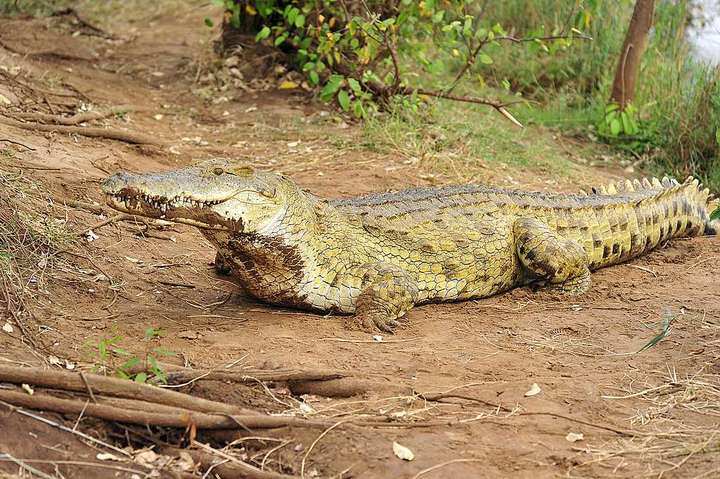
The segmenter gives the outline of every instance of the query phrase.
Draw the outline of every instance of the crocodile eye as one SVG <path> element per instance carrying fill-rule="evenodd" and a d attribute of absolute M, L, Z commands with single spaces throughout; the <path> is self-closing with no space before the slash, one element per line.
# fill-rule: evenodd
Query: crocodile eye
<path fill-rule="evenodd" d="M 218 176 L 223 174 L 224 172 L 223 168 L 217 167 L 215 167 L 212 171 L 214 174 Z"/>
<path fill-rule="evenodd" d="M 275 188 L 263 188 L 258 192 L 263 196 L 269 198 L 273 198 L 276 196 L 276 192 Z"/>

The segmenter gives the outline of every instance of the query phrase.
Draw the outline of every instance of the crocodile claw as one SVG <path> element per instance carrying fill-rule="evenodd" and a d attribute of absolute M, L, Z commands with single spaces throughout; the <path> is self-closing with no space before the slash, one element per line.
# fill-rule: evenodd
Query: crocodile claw
<path fill-rule="evenodd" d="M 351 329 L 358 329 L 370 333 L 374 333 L 378 331 L 390 334 L 394 334 L 396 328 L 400 326 L 401 323 L 396 319 L 392 319 L 386 316 L 378 314 L 366 314 L 364 315 L 357 315 L 353 317 L 347 322 L 347 326 Z"/>

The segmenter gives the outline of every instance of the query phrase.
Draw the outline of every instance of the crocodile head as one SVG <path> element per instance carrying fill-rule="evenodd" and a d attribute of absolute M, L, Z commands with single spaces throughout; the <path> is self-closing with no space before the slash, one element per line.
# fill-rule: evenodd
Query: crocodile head
<path fill-rule="evenodd" d="M 189 224 L 203 229 L 222 230 L 243 233 L 256 232 L 271 226 L 284 215 L 289 205 L 297 202 L 294 197 L 302 193 L 293 182 L 277 174 L 259 171 L 249 166 L 239 166 L 228 161 L 212 160 L 200 164 L 164 173 L 138 174 L 118 173 L 107 179 L 102 186 L 108 205 L 117 210 L 131 214 Z"/>

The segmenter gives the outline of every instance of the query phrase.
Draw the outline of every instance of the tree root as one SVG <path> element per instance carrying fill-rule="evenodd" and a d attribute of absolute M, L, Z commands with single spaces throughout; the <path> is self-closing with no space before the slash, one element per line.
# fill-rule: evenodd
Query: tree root
<path fill-rule="evenodd" d="M 187 410 L 179 413 L 163 412 L 150 412 L 155 404 L 146 403 L 143 410 L 123 408 L 109 405 L 88 403 L 84 401 L 57 398 L 46 394 L 37 393 L 30 395 L 24 392 L 0 390 L 0 400 L 15 406 L 56 412 L 64 414 L 81 414 L 106 420 L 135 425 L 170 427 L 186 429 L 270 429 L 289 425 L 298 426 L 325 427 L 327 423 L 311 421 L 293 417 L 273 416 L 266 416 L 254 413 L 249 415 L 212 414 Z"/>
<path fill-rule="evenodd" d="M 224 381 L 236 383 L 257 383 L 257 381 L 289 382 L 318 381 L 324 381 L 342 378 L 346 375 L 342 373 L 333 371 L 311 370 L 306 371 L 300 370 L 244 370 L 240 371 L 224 370 L 189 369 L 181 369 L 168 371 L 167 378 L 169 383 L 176 384 L 187 382 L 193 382 L 197 380 L 211 380 Z"/>
<path fill-rule="evenodd" d="M 63 125 L 49 125 L 34 123 L 25 123 L 0 116 L 0 123 L 19 128 L 44 132 L 76 134 L 88 137 L 104 138 L 111 139 L 133 144 L 146 144 L 150 145 L 163 146 L 165 143 L 149 136 L 143 134 L 130 132 L 114 129 L 109 129 L 90 127 L 83 127 Z"/>
<path fill-rule="evenodd" d="M 341 378 L 339 379 L 300 381 L 289 381 L 288 385 L 292 393 L 297 395 L 304 394 L 309 394 L 327 397 L 340 398 L 345 398 L 368 393 L 368 392 L 389 394 L 399 396 L 412 396 L 413 392 L 411 387 L 382 382 L 362 380 L 351 378 Z"/>
<path fill-rule="evenodd" d="M 87 386 L 78 373 L 49 370 L 38 368 L 19 368 L 11 366 L 0 365 L 0 382 L 7 382 L 15 384 L 27 384 L 71 391 L 86 392 L 88 387 L 98 394 L 162 404 L 197 412 L 247 415 L 256 414 L 252 411 L 219 402 L 198 398 L 185 394 L 127 380 L 102 376 L 94 374 L 85 374 Z"/>
<path fill-rule="evenodd" d="M 57 115 L 52 115 L 44 113 L 32 112 L 12 113 L 11 117 L 21 119 L 68 126 L 76 125 L 90 121 L 102 119 L 131 111 L 133 108 L 129 106 L 115 107 L 102 111 L 81 112 L 69 117 Z"/>

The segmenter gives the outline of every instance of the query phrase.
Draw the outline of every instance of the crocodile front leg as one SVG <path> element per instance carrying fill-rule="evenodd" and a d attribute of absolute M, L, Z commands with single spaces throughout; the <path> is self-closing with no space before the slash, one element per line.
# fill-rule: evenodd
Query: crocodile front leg
<path fill-rule="evenodd" d="M 521 262 L 537 279 L 539 283 L 563 292 L 573 294 L 580 294 L 588 290 L 591 283 L 588 257 L 586 251 L 578 242 L 564 238 L 552 230 L 544 223 L 535 219 L 522 218 L 514 222 L 513 232 L 518 255 Z"/>
<path fill-rule="evenodd" d="M 232 263 L 230 260 L 226 259 L 224 255 L 219 251 L 217 251 L 214 262 L 214 268 L 217 274 L 225 276 L 230 275 L 232 271 Z"/>
<path fill-rule="evenodd" d="M 398 320 L 415 305 L 418 299 L 418 289 L 417 285 L 411 276 L 399 267 L 385 263 L 370 263 L 360 266 L 359 272 L 362 276 L 361 294 L 356 298 L 355 314 L 348 322 L 348 326 L 354 329 L 358 328 L 368 332 L 378 329 L 388 333 L 393 333 L 394 329 L 400 324 Z"/>

